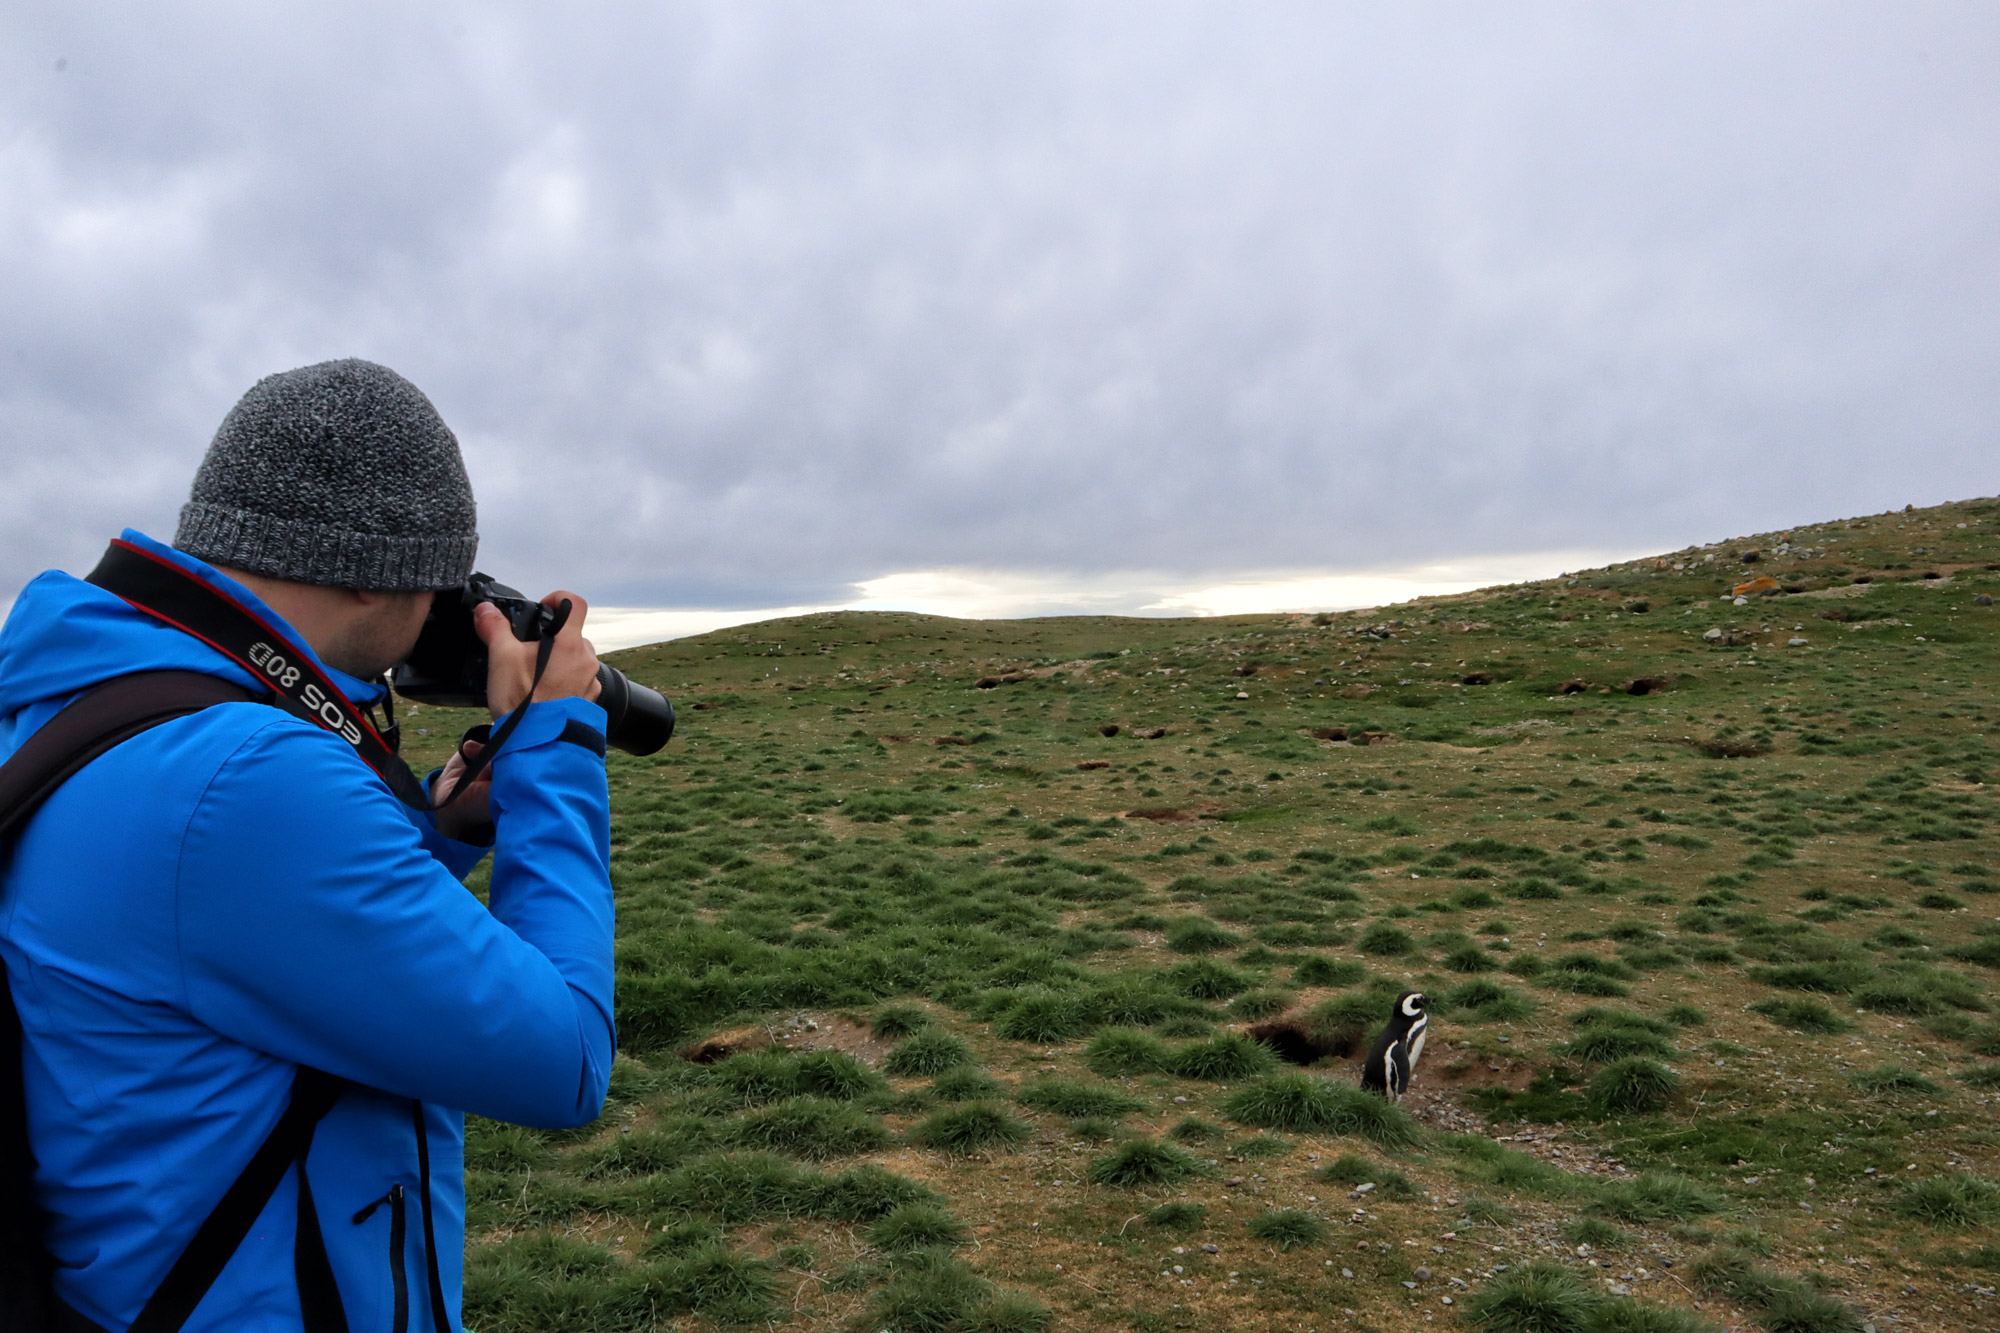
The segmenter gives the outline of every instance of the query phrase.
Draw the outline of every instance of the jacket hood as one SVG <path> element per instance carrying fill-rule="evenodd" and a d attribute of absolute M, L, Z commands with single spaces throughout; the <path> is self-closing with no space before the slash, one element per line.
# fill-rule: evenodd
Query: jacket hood
<path fill-rule="evenodd" d="M 150 670 L 191 670 L 218 676 L 257 689 L 258 680 L 216 649 L 141 612 L 117 596 L 70 574 L 52 570 L 35 577 L 20 594 L 0 631 L 0 723 L 38 725 L 75 694 L 115 677 Z M 365 705 L 381 699 L 383 687 L 326 667 L 284 620 L 249 589 L 209 565 L 128 528 L 121 539 L 174 564 L 247 605 L 282 633 L 294 649 L 319 664 L 354 703 Z"/>

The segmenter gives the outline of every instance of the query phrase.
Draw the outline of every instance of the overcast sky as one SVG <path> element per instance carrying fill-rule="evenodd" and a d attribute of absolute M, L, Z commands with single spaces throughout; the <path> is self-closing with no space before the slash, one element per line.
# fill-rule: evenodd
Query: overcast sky
<path fill-rule="evenodd" d="M 1213 589 L 1281 589 L 1332 576 L 1540 571 L 1828 517 L 2000 492 L 2000 8 L 1986 3 L 1613 4 L 715 3 L 254 4 L 11 0 L 0 19 L 0 584 L 52 565 L 80 569 L 126 523 L 169 538 L 193 468 L 227 407 L 261 374 L 342 355 L 382 360 L 424 387 L 461 437 L 481 504 L 482 568 L 536 590 L 561 582 L 611 606 L 697 609 L 916 603 L 931 609 L 1246 609 Z"/>

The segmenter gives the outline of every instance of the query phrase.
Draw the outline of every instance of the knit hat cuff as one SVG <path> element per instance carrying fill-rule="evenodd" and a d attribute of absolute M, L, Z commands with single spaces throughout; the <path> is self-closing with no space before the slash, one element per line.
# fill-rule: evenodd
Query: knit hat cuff
<path fill-rule="evenodd" d="M 213 563 L 292 582 L 370 591 L 431 591 L 463 584 L 473 570 L 478 540 L 476 532 L 402 536 L 358 532 L 207 503 L 191 502 L 182 508 L 174 546 L 182 552 Z"/>

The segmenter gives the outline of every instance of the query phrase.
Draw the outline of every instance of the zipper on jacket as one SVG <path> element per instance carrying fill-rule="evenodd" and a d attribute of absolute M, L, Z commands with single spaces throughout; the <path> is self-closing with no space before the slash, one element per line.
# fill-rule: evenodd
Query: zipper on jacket
<path fill-rule="evenodd" d="M 406 1238 L 405 1190 L 401 1183 L 392 1186 L 387 1194 L 358 1211 L 351 1220 L 357 1225 L 364 1223 L 385 1203 L 390 1209 L 389 1259 L 392 1281 L 394 1311 L 391 1333 L 406 1333 L 409 1299 L 404 1257 Z"/>

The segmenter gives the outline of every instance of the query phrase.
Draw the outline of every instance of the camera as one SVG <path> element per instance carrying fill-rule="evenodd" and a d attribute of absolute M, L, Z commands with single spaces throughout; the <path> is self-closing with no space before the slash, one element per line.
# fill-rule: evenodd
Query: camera
<path fill-rule="evenodd" d="M 556 612 L 483 574 L 474 573 L 465 585 L 437 592 L 419 637 L 407 660 L 395 668 L 393 683 L 398 694 L 417 702 L 449 707 L 487 707 L 488 650 L 473 628 L 473 610 L 480 602 L 489 602 L 508 617 L 514 636 L 522 642 L 537 642 L 554 627 Z M 600 663 L 598 704 L 608 713 L 606 743 L 635 756 L 655 753 L 669 741 L 676 721 L 672 705 L 662 694 L 634 682 L 612 666 Z"/>

